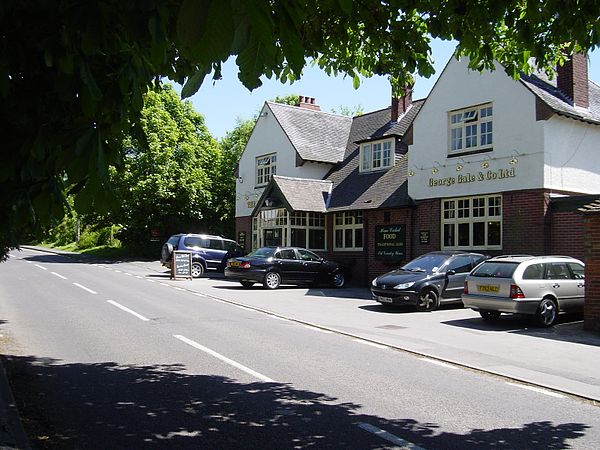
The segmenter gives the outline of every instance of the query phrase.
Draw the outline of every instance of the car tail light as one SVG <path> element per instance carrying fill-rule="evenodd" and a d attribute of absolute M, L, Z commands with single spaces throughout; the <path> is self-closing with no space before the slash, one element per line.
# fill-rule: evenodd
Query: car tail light
<path fill-rule="evenodd" d="M 464 282 L 464 287 L 463 294 L 469 294 L 468 285 L 467 281 Z"/>
<path fill-rule="evenodd" d="M 246 262 L 248 261 L 241 263 L 240 267 L 244 269 L 249 269 L 251 266 L 250 262 Z"/>
<path fill-rule="evenodd" d="M 525 298 L 525 296 L 523 292 L 519 286 L 512 284 L 510 287 L 510 298 Z"/>

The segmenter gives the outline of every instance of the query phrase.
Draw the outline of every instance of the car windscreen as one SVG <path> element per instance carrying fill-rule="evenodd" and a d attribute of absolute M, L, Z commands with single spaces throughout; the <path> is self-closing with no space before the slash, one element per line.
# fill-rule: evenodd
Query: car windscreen
<path fill-rule="evenodd" d="M 448 258 L 448 255 L 432 254 L 426 254 L 411 261 L 401 268 L 408 271 L 419 272 L 423 272 L 432 273 L 437 272 L 440 267 L 445 263 Z"/>
<path fill-rule="evenodd" d="M 515 262 L 499 261 L 486 261 L 478 266 L 471 274 L 471 276 L 480 277 L 505 278 L 511 278 L 519 263 Z"/>
<path fill-rule="evenodd" d="M 260 248 L 253 251 L 246 256 L 250 257 L 254 256 L 255 257 L 262 257 L 266 258 L 271 257 L 274 255 L 275 248 L 271 248 L 263 247 L 265 248 Z"/>

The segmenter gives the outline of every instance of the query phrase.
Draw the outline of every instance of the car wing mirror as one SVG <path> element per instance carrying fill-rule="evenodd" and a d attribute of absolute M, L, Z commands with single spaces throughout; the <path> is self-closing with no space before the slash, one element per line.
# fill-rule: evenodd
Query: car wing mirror
<path fill-rule="evenodd" d="M 455 275 L 456 273 L 456 271 L 451 269 L 452 270 L 448 270 L 446 273 L 446 275 L 450 276 L 451 275 Z"/>

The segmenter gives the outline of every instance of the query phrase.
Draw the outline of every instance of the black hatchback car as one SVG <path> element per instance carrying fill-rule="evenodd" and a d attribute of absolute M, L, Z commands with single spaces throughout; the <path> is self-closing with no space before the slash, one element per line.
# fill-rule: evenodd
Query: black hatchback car
<path fill-rule="evenodd" d="M 371 289 L 374 299 L 384 305 L 414 305 L 418 311 L 431 311 L 437 309 L 443 303 L 461 302 L 461 295 L 463 291 L 465 278 L 473 268 L 489 257 L 481 254 L 455 251 L 441 251 L 437 252 L 431 252 L 418 257 L 400 268 L 379 276 L 372 281 Z"/>
<path fill-rule="evenodd" d="M 243 257 L 232 258 L 228 260 L 224 273 L 226 278 L 238 280 L 243 287 L 250 287 L 257 283 L 261 283 L 266 289 L 276 289 L 282 284 L 298 284 L 329 283 L 336 287 L 342 288 L 345 283 L 344 274 L 340 266 L 336 263 L 325 260 L 307 249 L 295 247 L 262 247 Z"/>

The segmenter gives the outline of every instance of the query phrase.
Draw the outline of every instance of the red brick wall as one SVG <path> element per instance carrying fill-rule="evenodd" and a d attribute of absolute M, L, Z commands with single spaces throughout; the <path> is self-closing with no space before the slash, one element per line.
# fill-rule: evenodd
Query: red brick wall
<path fill-rule="evenodd" d="M 412 259 L 428 252 L 440 250 L 441 246 L 441 199 L 431 199 L 419 202 L 414 214 L 414 221 L 412 241 Z M 429 243 L 421 243 L 421 232 L 429 232 Z"/>
<path fill-rule="evenodd" d="M 584 231 L 583 216 L 576 211 L 556 211 L 551 213 L 550 248 L 549 253 L 556 255 L 564 255 L 571 256 L 578 259 L 585 260 L 584 239 Z"/>
<path fill-rule="evenodd" d="M 548 200 L 543 190 L 525 190 L 506 193 L 502 194 L 503 206 L 503 235 L 502 239 L 503 247 L 501 252 L 487 252 L 491 254 L 523 254 L 542 255 L 546 253 L 546 236 Z"/>
<path fill-rule="evenodd" d="M 584 236 L 585 260 L 586 264 L 585 269 L 585 276 L 586 280 L 585 291 L 584 324 L 584 329 L 594 331 L 600 331 L 600 214 L 588 214 L 584 218 Z"/>

